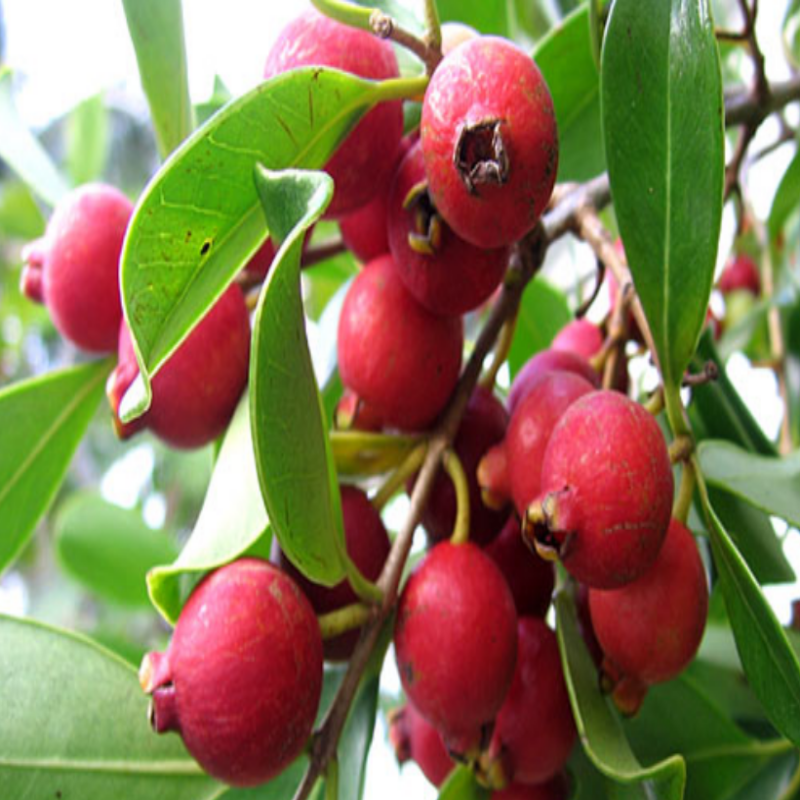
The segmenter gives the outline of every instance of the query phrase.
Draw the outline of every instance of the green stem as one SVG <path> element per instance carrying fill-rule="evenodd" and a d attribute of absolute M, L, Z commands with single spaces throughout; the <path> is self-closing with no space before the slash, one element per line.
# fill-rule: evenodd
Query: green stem
<path fill-rule="evenodd" d="M 429 76 L 425 74 L 409 77 L 388 79 L 382 81 L 376 85 L 377 101 L 381 102 L 393 100 L 411 100 L 419 97 L 424 94 L 429 82 Z"/>
<path fill-rule="evenodd" d="M 372 33 L 371 15 L 376 10 L 340 0 L 311 0 L 312 5 L 325 16 L 347 25 L 367 31 Z"/>
<path fill-rule="evenodd" d="M 373 506 L 380 511 L 397 491 L 402 487 L 411 476 L 418 472 L 427 455 L 428 443 L 424 441 L 414 449 L 391 475 L 387 479 L 372 499 Z"/>
<path fill-rule="evenodd" d="M 362 626 L 372 616 L 372 609 L 361 603 L 356 603 L 318 616 L 318 622 L 323 640 L 330 639 Z"/>
<path fill-rule="evenodd" d="M 334 755 L 329 761 L 325 771 L 325 800 L 338 800 L 339 779 L 338 760 Z"/>
<path fill-rule="evenodd" d="M 691 460 L 683 463 L 681 471 L 681 478 L 679 488 L 678 495 L 673 506 L 672 517 L 676 519 L 685 525 L 687 521 L 693 498 L 696 481 L 695 469 Z"/>
<path fill-rule="evenodd" d="M 348 582 L 355 593 L 360 599 L 369 604 L 381 604 L 384 596 L 383 591 L 374 583 L 370 581 L 363 575 L 347 553 L 343 543 L 338 543 L 338 547 L 345 571 Z"/>
<path fill-rule="evenodd" d="M 493 353 L 493 360 L 491 365 L 485 374 L 480 380 L 480 386 L 489 391 L 493 391 L 499 371 L 508 358 L 513 342 L 519 314 L 517 310 L 504 324 Z"/>
<path fill-rule="evenodd" d="M 668 420 L 673 433 L 675 437 L 687 436 L 691 438 L 691 430 L 686 419 L 682 402 L 680 395 L 680 388 L 677 386 L 668 386 L 664 384 L 664 401 Z"/>
<path fill-rule="evenodd" d="M 470 530 L 470 500 L 468 479 L 458 456 L 452 449 L 448 449 L 443 458 L 443 466 L 452 481 L 456 497 L 456 517 L 450 542 L 455 545 L 468 543 Z"/>
<path fill-rule="evenodd" d="M 442 40 L 441 27 L 436 0 L 425 0 L 424 10 L 425 30 L 424 38 L 429 47 L 438 51 L 441 51 Z"/>

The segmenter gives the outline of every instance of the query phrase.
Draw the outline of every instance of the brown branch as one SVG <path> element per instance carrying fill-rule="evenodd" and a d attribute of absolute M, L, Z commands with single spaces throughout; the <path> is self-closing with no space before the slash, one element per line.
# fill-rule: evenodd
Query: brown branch
<path fill-rule="evenodd" d="M 377 9 L 370 17 L 370 23 L 374 33 L 380 38 L 392 40 L 415 54 L 425 65 L 427 73 L 431 76 L 442 58 L 441 48 L 427 42 L 401 27 L 392 17 Z"/>

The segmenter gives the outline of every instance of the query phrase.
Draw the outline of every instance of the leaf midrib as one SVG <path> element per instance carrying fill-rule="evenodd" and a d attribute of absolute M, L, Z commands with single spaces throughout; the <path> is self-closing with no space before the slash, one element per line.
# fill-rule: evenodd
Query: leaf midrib
<path fill-rule="evenodd" d="M 147 761 L 104 759 L 77 759 L 67 760 L 58 757 L 26 758 L 0 757 L 0 769 L 69 772 L 111 774 L 128 774 L 205 777 L 206 775 L 196 763 L 189 759 L 145 760 Z"/>

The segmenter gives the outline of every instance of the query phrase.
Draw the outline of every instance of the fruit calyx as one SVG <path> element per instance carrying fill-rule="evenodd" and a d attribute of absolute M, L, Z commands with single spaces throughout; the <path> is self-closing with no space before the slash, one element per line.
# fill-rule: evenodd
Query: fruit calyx
<path fill-rule="evenodd" d="M 440 250 L 442 242 L 442 219 L 434 207 L 427 189 L 427 181 L 421 181 L 411 188 L 403 201 L 402 208 L 407 211 L 414 210 L 414 229 L 408 235 L 408 244 L 411 249 L 422 255 L 433 255 Z"/>
<path fill-rule="evenodd" d="M 510 164 L 502 133 L 503 119 L 486 119 L 475 123 L 467 123 L 460 130 L 454 154 L 454 164 L 460 178 L 471 195 L 478 195 L 478 186 L 493 184 L 501 186 L 507 182 L 510 170 Z"/>
<path fill-rule="evenodd" d="M 568 486 L 563 489 L 550 493 L 541 500 L 534 501 L 526 511 L 521 529 L 523 541 L 542 558 L 551 561 L 561 560 L 568 555 L 571 541 L 578 526 L 570 524 L 569 506 L 573 493 Z"/>

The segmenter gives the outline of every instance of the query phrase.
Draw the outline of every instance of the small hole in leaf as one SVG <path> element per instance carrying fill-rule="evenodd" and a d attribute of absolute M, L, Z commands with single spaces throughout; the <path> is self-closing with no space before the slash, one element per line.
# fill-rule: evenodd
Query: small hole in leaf
<path fill-rule="evenodd" d="M 212 240 L 208 239 L 203 242 L 200 252 L 201 256 L 206 255 L 210 249 L 212 244 Z"/>

